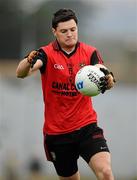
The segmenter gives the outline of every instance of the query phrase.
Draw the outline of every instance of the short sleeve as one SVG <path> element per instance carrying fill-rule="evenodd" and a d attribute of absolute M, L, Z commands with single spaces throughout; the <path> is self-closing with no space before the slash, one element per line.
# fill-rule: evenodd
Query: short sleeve
<path fill-rule="evenodd" d="M 46 68 L 47 60 L 47 56 L 45 52 L 41 49 L 37 50 L 39 51 L 38 59 L 39 59 L 43 62 L 43 66 L 40 68 L 40 72 L 43 73 L 44 73 L 44 72 Z"/>
<path fill-rule="evenodd" d="M 90 60 L 90 65 L 101 64 L 103 64 L 103 60 L 102 60 L 101 56 L 97 50 L 95 50 L 92 54 Z"/>

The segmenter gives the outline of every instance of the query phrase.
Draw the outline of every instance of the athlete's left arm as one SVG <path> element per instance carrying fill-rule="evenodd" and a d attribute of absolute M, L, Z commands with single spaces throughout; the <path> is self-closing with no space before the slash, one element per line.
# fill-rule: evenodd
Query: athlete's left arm
<path fill-rule="evenodd" d="M 94 65 L 100 68 L 100 69 L 105 75 L 104 77 L 100 79 L 101 81 L 101 92 L 103 93 L 107 90 L 112 88 L 114 85 L 116 81 L 115 80 L 113 73 L 108 70 L 109 69 L 102 64 L 104 64 L 102 59 L 98 51 L 96 50 L 95 50 L 92 55 L 90 59 L 90 64 L 93 65 Z"/>

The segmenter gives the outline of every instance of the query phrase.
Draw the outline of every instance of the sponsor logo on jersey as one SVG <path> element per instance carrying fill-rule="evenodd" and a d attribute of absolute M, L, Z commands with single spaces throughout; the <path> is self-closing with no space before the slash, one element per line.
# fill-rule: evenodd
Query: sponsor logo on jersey
<path fill-rule="evenodd" d="M 64 69 L 63 65 L 58 64 L 54 64 L 54 68 L 59 70 L 63 70 Z"/>
<path fill-rule="evenodd" d="M 69 96 L 73 97 L 78 95 L 79 94 L 80 94 L 77 90 L 75 86 L 75 84 L 71 83 L 56 82 L 54 80 L 52 83 L 52 92 L 57 94 L 61 96 Z"/>
<path fill-rule="evenodd" d="M 73 91 L 77 91 L 76 90 L 75 84 L 65 83 L 61 82 L 57 82 L 53 81 L 52 84 L 52 88 L 55 89 L 60 90 L 64 90 L 67 91 L 65 90 L 71 91 L 69 90 Z"/>

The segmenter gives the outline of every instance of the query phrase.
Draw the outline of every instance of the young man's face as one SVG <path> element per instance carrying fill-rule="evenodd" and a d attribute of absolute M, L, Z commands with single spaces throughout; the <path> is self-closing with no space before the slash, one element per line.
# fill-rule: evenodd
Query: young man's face
<path fill-rule="evenodd" d="M 62 48 L 66 50 L 70 50 L 74 48 L 78 40 L 78 28 L 76 22 L 72 19 L 70 20 L 69 20 L 65 22 L 60 22 L 55 30 L 54 28 L 53 31 L 53 32 L 59 43 L 61 47 Z"/>

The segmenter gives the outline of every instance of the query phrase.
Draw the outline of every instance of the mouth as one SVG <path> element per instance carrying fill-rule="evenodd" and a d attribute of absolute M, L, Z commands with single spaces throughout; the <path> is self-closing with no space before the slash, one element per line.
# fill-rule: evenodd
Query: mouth
<path fill-rule="evenodd" d="M 66 42 L 70 42 L 75 41 L 75 39 L 71 38 L 72 39 L 68 38 L 70 39 L 66 39 Z"/>

